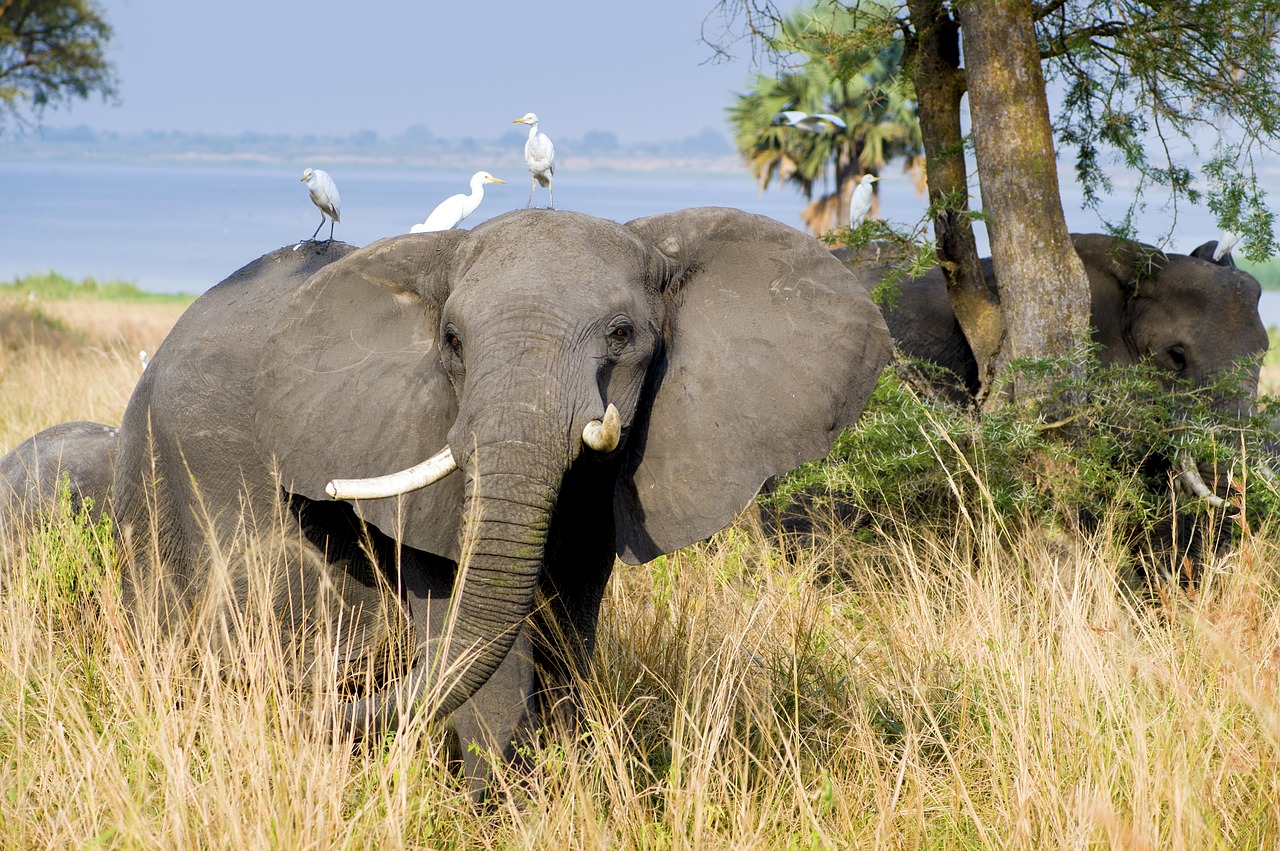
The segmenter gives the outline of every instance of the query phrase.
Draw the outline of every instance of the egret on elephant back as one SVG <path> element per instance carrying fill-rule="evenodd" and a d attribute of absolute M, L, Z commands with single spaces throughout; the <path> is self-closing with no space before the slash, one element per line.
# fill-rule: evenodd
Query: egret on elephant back
<path fill-rule="evenodd" d="M 336 683 L 325 726 L 350 737 L 378 737 L 412 716 L 435 719 L 476 795 L 483 793 L 490 764 L 513 759 L 545 729 L 578 724 L 577 688 L 592 656 L 605 592 L 616 558 L 637 565 L 711 536 L 749 507 L 765 480 L 823 456 L 861 411 L 893 349 L 884 320 L 860 282 L 820 242 L 772 219 L 726 208 L 699 208 L 618 223 L 574 212 L 517 209 L 471 228 L 391 237 L 364 247 L 308 242 L 261 256 L 204 293 L 175 324 L 137 383 L 118 432 L 76 423 L 42 435 L 0 464 L 20 502 L 57 492 L 59 469 L 28 460 L 58 455 L 75 463 L 71 481 L 110 512 L 121 556 L 121 596 L 132 618 L 194 642 L 231 675 L 249 655 L 224 626 L 267 617 L 290 684 Z"/>
<path fill-rule="evenodd" d="M 505 181 L 495 177 L 486 171 L 478 171 L 471 177 L 469 194 L 460 193 L 451 196 L 443 201 L 432 211 L 424 222 L 415 224 L 410 228 L 410 233 L 422 233 L 448 230 L 456 227 L 476 210 L 484 197 L 484 185 L 492 183 L 505 184 Z"/>
<path fill-rule="evenodd" d="M 311 200 L 321 212 L 321 221 L 310 239 L 314 240 L 328 217 L 331 227 L 329 241 L 333 241 L 333 225 L 340 220 L 340 211 L 341 199 L 335 183 L 327 172 L 317 169 L 305 168 L 301 180 L 307 186 Z"/>

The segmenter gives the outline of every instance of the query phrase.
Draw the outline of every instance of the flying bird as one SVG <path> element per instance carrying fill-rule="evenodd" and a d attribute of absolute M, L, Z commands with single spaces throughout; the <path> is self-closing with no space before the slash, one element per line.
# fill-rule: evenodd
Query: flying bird
<path fill-rule="evenodd" d="M 1212 256 L 1213 262 L 1220 262 L 1225 257 L 1230 255 L 1234 247 L 1241 239 L 1240 235 L 1229 231 L 1223 230 L 1217 242 L 1217 245 L 1213 252 Z"/>
<path fill-rule="evenodd" d="M 454 194 L 441 202 L 430 214 L 423 223 L 413 224 L 409 233 L 422 233 L 448 230 L 457 226 L 477 209 L 483 198 L 485 184 L 492 183 L 505 184 L 505 181 L 497 178 L 485 171 L 478 171 L 470 179 L 470 194 Z"/>
<path fill-rule="evenodd" d="M 824 113 L 816 114 L 809 114 L 802 111 L 788 110 L 778 113 L 773 120 L 773 125 L 793 126 L 806 132 L 815 133 L 835 129 L 843 130 L 847 128 L 847 124 L 836 115 Z"/>
<path fill-rule="evenodd" d="M 333 241 L 333 225 L 340 220 L 340 197 L 336 185 L 327 172 L 318 169 L 306 168 L 300 181 L 306 183 L 311 200 L 321 212 L 322 216 L 320 223 L 310 239 L 314 241 L 327 217 L 331 225 L 329 241 Z"/>
<path fill-rule="evenodd" d="M 879 179 L 875 174 L 864 174 L 852 194 L 850 204 L 850 228 L 855 229 L 864 222 L 872 207 L 873 195 L 873 183 Z"/>
<path fill-rule="evenodd" d="M 516 119 L 511 122 L 530 125 L 530 132 L 524 148 L 525 160 L 532 177 L 531 189 L 526 208 L 532 205 L 533 198 L 537 185 L 548 189 L 550 193 L 550 209 L 554 209 L 554 195 L 552 184 L 555 157 L 554 146 L 550 138 L 539 131 L 539 119 L 535 113 L 530 112 L 521 118 Z"/>

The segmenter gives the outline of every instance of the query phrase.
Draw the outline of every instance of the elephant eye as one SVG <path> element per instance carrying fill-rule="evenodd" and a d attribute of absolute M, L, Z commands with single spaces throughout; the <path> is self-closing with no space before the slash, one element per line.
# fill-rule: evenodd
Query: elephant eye
<path fill-rule="evenodd" d="M 444 334 L 444 343 L 453 354 L 461 356 L 462 342 L 454 329 L 448 327 Z"/>
<path fill-rule="evenodd" d="M 1181 373 L 1185 371 L 1187 367 L 1187 361 L 1185 351 L 1182 346 L 1173 346 L 1168 351 L 1168 355 L 1176 372 Z"/>
<path fill-rule="evenodd" d="M 613 327 L 607 336 L 611 347 L 615 350 L 619 349 L 630 341 L 633 332 L 631 326 L 626 324 L 620 324 Z"/>

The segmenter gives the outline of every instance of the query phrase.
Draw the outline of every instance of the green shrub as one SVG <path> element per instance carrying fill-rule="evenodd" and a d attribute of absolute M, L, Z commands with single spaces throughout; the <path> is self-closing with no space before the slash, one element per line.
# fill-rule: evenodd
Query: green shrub
<path fill-rule="evenodd" d="M 1226 375 L 1211 387 L 1167 389 L 1152 368 L 1088 366 L 1083 377 L 1070 377 L 1065 362 L 1021 362 L 1011 366 L 1045 383 L 1046 392 L 1030 403 L 1010 404 L 986 414 L 935 399 L 916 377 L 916 370 L 903 362 L 883 373 L 857 426 L 841 434 L 828 458 L 804 466 L 785 477 L 765 500 L 784 512 L 797 499 L 819 508 L 843 503 L 856 506 L 860 536 L 879 536 L 884 528 L 953 526 L 977 510 L 991 513 L 1010 529 L 1031 522 L 1050 527 L 1093 522 L 1105 514 L 1138 536 L 1174 519 L 1176 511 L 1204 512 L 1204 502 L 1176 494 L 1170 487 L 1173 459 L 1188 455 L 1202 465 L 1211 462 L 1238 484 L 1251 468 L 1257 478 L 1266 443 L 1277 438 L 1265 421 L 1270 399 L 1263 399 L 1261 414 L 1239 420 L 1223 413 L 1223 401 L 1238 395 L 1239 375 Z M 1269 513 L 1274 509 L 1275 489 L 1264 487 L 1249 490 L 1248 510 Z M 1234 502 L 1243 501 L 1239 485 L 1234 484 Z"/>

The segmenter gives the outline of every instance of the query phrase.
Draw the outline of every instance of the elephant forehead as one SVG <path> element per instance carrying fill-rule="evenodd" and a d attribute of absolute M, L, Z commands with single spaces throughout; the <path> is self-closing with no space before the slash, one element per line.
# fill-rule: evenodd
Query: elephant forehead
<path fill-rule="evenodd" d="M 535 290 L 565 289 L 595 281 L 633 282 L 644 277 L 647 268 L 648 248 L 632 232 L 614 222 L 577 213 L 537 210 L 526 210 L 506 214 L 474 228 L 469 264 L 455 288 L 462 286 L 489 289 L 523 290 L 532 284 Z"/>

